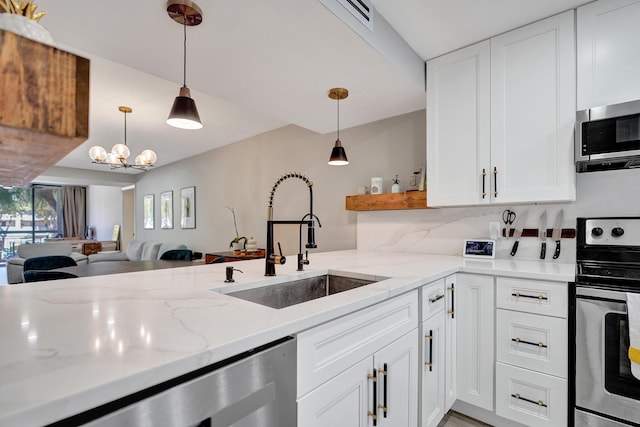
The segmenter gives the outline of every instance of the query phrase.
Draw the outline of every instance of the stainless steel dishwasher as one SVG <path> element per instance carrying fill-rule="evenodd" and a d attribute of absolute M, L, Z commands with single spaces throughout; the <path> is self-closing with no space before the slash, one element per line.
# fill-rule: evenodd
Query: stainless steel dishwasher
<path fill-rule="evenodd" d="M 292 427 L 296 426 L 296 338 L 288 337 L 201 369 L 67 419 L 57 422 L 51 425 L 80 425 L 108 427 L 170 426 L 175 427 Z"/>

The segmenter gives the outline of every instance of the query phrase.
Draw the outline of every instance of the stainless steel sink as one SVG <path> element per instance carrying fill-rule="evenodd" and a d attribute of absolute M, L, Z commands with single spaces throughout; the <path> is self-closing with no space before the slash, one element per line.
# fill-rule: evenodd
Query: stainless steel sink
<path fill-rule="evenodd" d="M 302 303 L 304 302 L 353 289 L 376 282 L 376 280 L 371 280 L 355 278 L 332 274 L 326 274 L 282 283 L 233 292 L 224 292 L 225 294 L 263 305 L 278 309 Z"/>

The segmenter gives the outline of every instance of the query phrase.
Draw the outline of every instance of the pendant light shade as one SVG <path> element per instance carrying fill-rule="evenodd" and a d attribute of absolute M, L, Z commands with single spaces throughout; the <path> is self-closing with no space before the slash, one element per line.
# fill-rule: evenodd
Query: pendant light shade
<path fill-rule="evenodd" d="M 329 165 L 338 166 L 348 165 L 349 162 L 339 136 L 340 126 L 339 117 L 340 119 L 339 106 L 339 101 L 348 97 L 348 90 L 344 88 L 331 88 L 328 94 L 329 98 L 337 100 L 337 137 L 328 162 Z"/>
<path fill-rule="evenodd" d="M 175 99 L 166 123 L 174 127 L 185 129 L 198 129 L 203 128 L 195 102 L 190 96 L 190 90 L 184 85 L 180 90 L 180 94 Z"/>
<path fill-rule="evenodd" d="M 167 3 L 167 12 L 171 18 L 183 26 L 184 34 L 183 65 L 183 85 L 180 90 L 179 94 L 175 99 L 172 107 L 166 122 L 171 126 L 183 129 L 199 129 L 203 127 L 198 112 L 195 101 L 191 98 L 190 91 L 186 84 L 186 27 L 198 25 L 202 22 L 202 13 L 199 7 L 194 3 L 188 0 L 169 0 Z"/>

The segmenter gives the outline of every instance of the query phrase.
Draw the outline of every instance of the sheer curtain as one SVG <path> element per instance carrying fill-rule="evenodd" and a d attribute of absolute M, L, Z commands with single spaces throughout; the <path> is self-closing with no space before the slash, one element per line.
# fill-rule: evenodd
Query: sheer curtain
<path fill-rule="evenodd" d="M 83 238 L 85 237 L 86 215 L 86 187 L 63 187 L 63 219 L 64 237 L 76 237 Z"/>

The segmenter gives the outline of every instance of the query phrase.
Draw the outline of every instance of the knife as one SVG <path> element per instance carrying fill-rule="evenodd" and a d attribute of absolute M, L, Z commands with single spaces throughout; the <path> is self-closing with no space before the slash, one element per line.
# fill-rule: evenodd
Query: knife
<path fill-rule="evenodd" d="M 538 236 L 541 241 L 541 246 L 540 259 L 545 259 L 546 255 L 546 221 L 546 211 L 545 211 L 541 214 L 540 218 L 540 222 L 539 227 Z"/>
<path fill-rule="evenodd" d="M 561 247 L 560 242 L 562 231 L 563 210 L 561 209 L 558 213 L 553 227 L 552 236 L 552 240 L 556 241 L 555 253 L 554 251 L 553 259 L 557 259 L 560 255 Z"/>
<path fill-rule="evenodd" d="M 519 242 L 519 238 L 521 237 L 526 220 L 527 212 L 525 211 L 517 217 L 516 222 L 516 228 L 514 234 L 515 241 L 512 248 L 510 255 L 515 257 L 518 248 Z"/>

